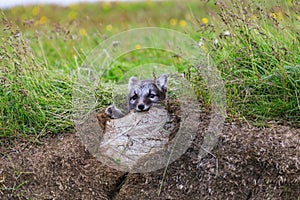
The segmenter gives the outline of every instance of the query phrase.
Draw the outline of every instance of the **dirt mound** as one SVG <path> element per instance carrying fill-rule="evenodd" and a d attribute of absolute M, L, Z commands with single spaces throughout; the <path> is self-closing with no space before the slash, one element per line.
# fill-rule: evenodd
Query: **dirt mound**
<path fill-rule="evenodd" d="M 20 152 L 16 147 L 13 151 L 7 152 L 1 146 L 0 191 L 1 199 L 121 199 L 229 199 L 300 199 L 300 129 L 277 125 L 271 125 L 267 128 L 259 128 L 232 123 L 226 125 L 223 134 L 214 150 L 199 162 L 196 163 L 201 137 L 195 139 L 194 143 L 181 158 L 168 166 L 165 174 L 163 169 L 154 172 L 142 174 L 129 174 L 111 169 L 95 159 L 86 151 L 78 137 L 74 134 L 64 134 L 51 138 L 47 138 L 44 145 L 33 145 Z M 203 117 L 200 130 L 205 131 L 208 119 Z"/>
<path fill-rule="evenodd" d="M 0 193 L 1 199 L 90 199 L 109 199 L 114 190 L 119 183 L 119 179 L 125 174 L 112 169 L 108 168 L 95 159 L 85 150 L 77 136 L 74 134 L 64 134 L 54 138 L 48 138 L 45 144 L 41 146 L 33 146 L 21 152 L 14 152 L 2 158 L 4 165 L 1 166 L 1 171 L 2 183 Z"/>
<path fill-rule="evenodd" d="M 224 135 L 220 138 L 218 146 L 213 151 L 214 156 L 210 155 L 206 156 L 200 163 L 195 163 L 197 156 L 198 143 L 187 151 L 185 155 L 168 167 L 165 177 L 162 176 L 163 170 L 155 173 L 147 174 L 129 174 L 128 178 L 119 193 L 117 199 L 130 199 L 129 194 L 135 193 L 135 199 L 243 199 L 300 199 L 300 167 L 299 163 L 300 159 L 300 133 L 299 129 L 294 129 L 284 126 L 278 126 L 274 125 L 268 128 L 263 129 L 232 124 L 229 124 L 225 126 Z M 162 189 L 159 198 L 157 194 Z"/>

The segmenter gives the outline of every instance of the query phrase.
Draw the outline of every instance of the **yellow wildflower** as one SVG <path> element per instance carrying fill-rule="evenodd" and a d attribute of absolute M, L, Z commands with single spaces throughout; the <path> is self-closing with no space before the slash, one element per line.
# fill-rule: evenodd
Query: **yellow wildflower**
<path fill-rule="evenodd" d="M 110 23 L 109 25 L 106 26 L 106 30 L 108 31 L 112 31 L 113 27 Z"/>
<path fill-rule="evenodd" d="M 35 24 L 33 25 L 41 25 L 45 24 L 48 20 L 49 19 L 45 16 L 41 16 L 39 20 L 35 21 Z"/>
<path fill-rule="evenodd" d="M 274 19 L 277 19 L 277 17 L 276 13 L 270 13 L 270 17 Z"/>
<path fill-rule="evenodd" d="M 298 15 L 297 18 L 300 22 L 300 15 Z"/>
<path fill-rule="evenodd" d="M 280 10 L 278 13 L 277 11 L 278 20 L 282 21 L 283 19 L 283 14 Z"/>
<path fill-rule="evenodd" d="M 180 20 L 179 24 L 180 24 L 181 27 L 186 27 L 187 24 L 185 20 Z"/>
<path fill-rule="evenodd" d="M 175 26 L 177 24 L 177 20 L 172 18 L 171 20 L 170 18 L 169 24 L 173 26 Z"/>
<path fill-rule="evenodd" d="M 36 7 L 33 7 L 32 11 L 31 11 L 33 16 L 37 16 L 40 12 L 41 8 L 38 6 L 34 6 Z"/>
<path fill-rule="evenodd" d="M 79 35 L 84 36 L 88 35 L 87 34 L 86 30 L 83 28 L 82 27 L 79 31 Z"/>
<path fill-rule="evenodd" d="M 69 20 L 72 20 L 76 18 L 77 16 L 77 12 L 75 11 L 71 11 L 67 14 L 69 15 L 67 16 Z"/>
<path fill-rule="evenodd" d="M 135 49 L 141 49 L 141 48 L 140 44 L 136 44 L 135 47 Z"/>
<path fill-rule="evenodd" d="M 201 21 L 203 24 L 207 24 L 209 22 L 208 18 L 205 17 L 201 19 Z"/>
<path fill-rule="evenodd" d="M 207 54 L 208 52 L 208 48 L 204 45 L 202 45 L 201 47 Z"/>
<path fill-rule="evenodd" d="M 47 21 L 48 20 L 46 16 L 42 16 L 39 20 L 40 25 L 41 24 L 45 24 Z"/>
<path fill-rule="evenodd" d="M 257 18 L 257 15 L 253 14 L 252 17 L 253 22 L 254 21 L 257 20 L 258 16 Z"/>

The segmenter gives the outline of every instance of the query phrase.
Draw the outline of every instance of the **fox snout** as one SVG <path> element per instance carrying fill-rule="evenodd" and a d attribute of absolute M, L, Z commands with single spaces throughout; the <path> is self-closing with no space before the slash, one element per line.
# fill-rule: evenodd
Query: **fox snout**
<path fill-rule="evenodd" d="M 149 110 L 153 103 L 157 103 L 156 102 L 149 100 L 151 99 L 143 98 L 139 98 L 139 100 L 138 98 L 136 102 L 133 102 L 132 100 L 132 104 L 131 104 L 133 108 L 131 109 L 135 109 L 137 111 L 142 112 L 140 111 L 145 111 Z"/>
<path fill-rule="evenodd" d="M 148 110 L 150 107 L 149 107 L 144 104 L 138 104 L 137 107 L 138 108 L 135 110 L 140 111 Z M 148 108 L 147 109 L 147 107 L 148 107 Z"/>
<path fill-rule="evenodd" d="M 163 99 L 163 97 L 159 97 L 158 94 L 154 93 L 154 86 L 151 91 L 151 89 L 146 89 L 146 91 L 144 87 L 140 87 L 142 88 L 137 88 L 131 96 L 129 100 L 129 110 L 131 110 L 133 109 L 140 112 L 149 110 L 153 103 L 156 103 Z M 143 86 L 145 86 L 144 84 Z"/>

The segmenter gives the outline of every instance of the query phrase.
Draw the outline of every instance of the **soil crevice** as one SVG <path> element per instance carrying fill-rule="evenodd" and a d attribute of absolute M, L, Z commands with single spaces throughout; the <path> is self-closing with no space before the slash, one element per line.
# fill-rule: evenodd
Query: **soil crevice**
<path fill-rule="evenodd" d="M 122 188 L 122 187 L 126 182 L 128 175 L 128 173 L 124 173 L 124 175 L 123 175 L 119 178 L 118 179 L 116 182 L 116 184 L 112 191 L 111 191 L 109 196 L 109 200 L 113 200 L 117 199 L 118 194 L 119 192 Z"/>

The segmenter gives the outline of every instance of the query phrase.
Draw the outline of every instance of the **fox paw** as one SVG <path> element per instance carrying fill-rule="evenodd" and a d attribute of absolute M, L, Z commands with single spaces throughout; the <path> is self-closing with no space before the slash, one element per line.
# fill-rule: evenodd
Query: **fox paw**
<path fill-rule="evenodd" d="M 113 111 L 115 107 L 111 105 L 112 106 L 110 106 L 105 109 L 105 113 L 110 117 L 112 117 L 113 113 Z"/>
<path fill-rule="evenodd" d="M 124 115 L 119 109 L 112 105 L 110 106 L 105 109 L 105 113 L 112 119 L 115 119 L 123 117 Z"/>

